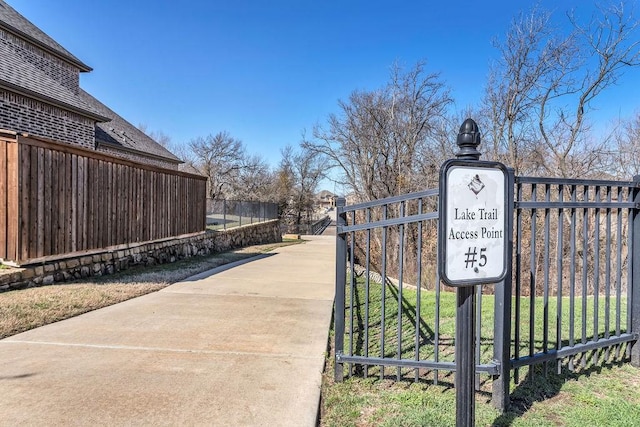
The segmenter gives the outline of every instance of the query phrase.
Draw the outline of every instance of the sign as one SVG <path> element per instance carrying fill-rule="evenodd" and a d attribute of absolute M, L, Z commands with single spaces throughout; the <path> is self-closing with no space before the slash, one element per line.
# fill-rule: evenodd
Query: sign
<path fill-rule="evenodd" d="M 449 286 L 466 286 L 499 282 L 506 276 L 507 248 L 507 169 L 501 163 L 463 160 L 454 159 L 444 163 L 441 170 L 440 187 L 440 200 L 439 257 L 441 277 Z"/>

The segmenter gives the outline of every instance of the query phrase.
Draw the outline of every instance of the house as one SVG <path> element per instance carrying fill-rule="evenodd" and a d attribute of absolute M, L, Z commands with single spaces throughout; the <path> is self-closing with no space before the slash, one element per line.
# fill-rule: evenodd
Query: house
<path fill-rule="evenodd" d="M 93 70 L 35 26 L 5 2 L 0 0 L 0 128 L 78 146 L 121 158 L 164 168 L 176 170 L 181 162 L 177 157 L 95 98 L 80 87 L 80 74 Z"/>
<path fill-rule="evenodd" d="M 318 207 L 325 210 L 333 208 L 336 206 L 336 195 L 327 190 L 322 190 L 316 195 L 317 203 Z"/>

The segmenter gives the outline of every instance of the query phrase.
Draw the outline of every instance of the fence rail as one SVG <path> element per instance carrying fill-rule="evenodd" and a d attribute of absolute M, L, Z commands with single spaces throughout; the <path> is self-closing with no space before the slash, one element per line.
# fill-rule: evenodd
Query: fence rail
<path fill-rule="evenodd" d="M 158 168 L 111 157 L 85 149 L 29 137 L 17 136 L 13 138 L 0 138 L 0 255 L 1 259 L 19 264 L 25 264 L 61 255 L 125 244 L 159 239 L 202 231 L 205 227 L 205 201 L 206 179 L 200 176 Z"/>
<path fill-rule="evenodd" d="M 215 230 L 231 228 L 249 224 L 263 222 L 275 219 L 278 219 L 278 207 L 276 203 L 255 201 L 223 200 L 211 199 L 207 199 L 206 208 L 206 219 L 208 227 Z"/>
<path fill-rule="evenodd" d="M 311 235 L 318 235 L 322 233 L 330 224 L 332 219 L 328 216 L 326 216 L 316 221 L 312 224 L 311 225 L 309 230 Z"/>

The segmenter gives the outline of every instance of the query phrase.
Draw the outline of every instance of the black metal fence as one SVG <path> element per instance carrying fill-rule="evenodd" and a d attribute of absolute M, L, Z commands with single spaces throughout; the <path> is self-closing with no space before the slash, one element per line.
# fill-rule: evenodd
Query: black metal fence
<path fill-rule="evenodd" d="M 309 217 L 305 217 L 301 219 L 300 223 L 297 223 L 297 218 L 293 216 L 283 216 L 281 223 L 282 234 L 291 234 L 314 235 L 321 234 L 324 229 L 331 223 L 330 215 L 315 213 Z"/>
<path fill-rule="evenodd" d="M 540 365 L 543 373 L 603 364 L 611 360 L 630 357 L 635 366 L 640 365 L 640 347 L 636 344 L 640 329 L 640 177 L 633 181 L 608 181 L 515 177 L 510 174 L 514 187 L 508 214 L 514 217 L 512 256 L 506 280 L 493 286 L 477 286 L 476 335 L 476 373 L 490 375 L 494 406 L 504 410 L 508 404 L 510 380 L 518 382 L 525 367 L 533 378 L 532 365 Z M 443 375 L 455 369 L 455 292 L 440 282 L 437 259 L 438 189 L 344 207 L 344 199 L 338 201 L 335 334 L 336 380 L 341 381 L 345 375 L 373 375 L 438 383 Z"/>
<path fill-rule="evenodd" d="M 207 228 L 218 230 L 236 227 L 244 225 L 268 221 L 278 218 L 278 208 L 276 203 L 254 201 L 220 200 L 207 199 L 206 210 L 206 214 Z"/>

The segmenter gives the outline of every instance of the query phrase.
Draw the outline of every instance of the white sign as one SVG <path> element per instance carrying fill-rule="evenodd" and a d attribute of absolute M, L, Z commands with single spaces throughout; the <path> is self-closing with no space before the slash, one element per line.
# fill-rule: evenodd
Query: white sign
<path fill-rule="evenodd" d="M 444 185 L 443 204 L 444 211 L 441 215 L 441 250 L 444 249 L 441 260 L 441 269 L 444 281 L 455 286 L 496 282 L 503 279 L 506 271 L 506 195 L 506 169 L 503 165 L 486 162 L 484 168 L 458 164 L 452 160 L 449 165 L 445 164 L 443 172 Z"/>

